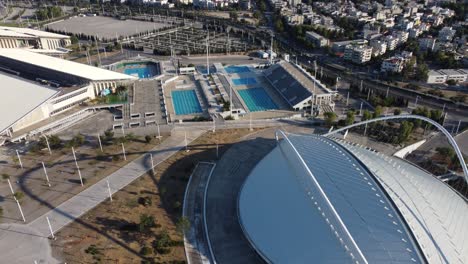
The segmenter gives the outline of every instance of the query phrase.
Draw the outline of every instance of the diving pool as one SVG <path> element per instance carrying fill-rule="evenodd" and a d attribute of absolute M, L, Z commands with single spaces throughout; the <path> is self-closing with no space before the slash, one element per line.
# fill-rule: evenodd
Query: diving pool
<path fill-rule="evenodd" d="M 150 69 L 147 67 L 138 67 L 136 68 L 128 68 L 124 69 L 124 73 L 128 75 L 137 76 L 141 79 L 153 77 L 152 76 Z"/>
<path fill-rule="evenodd" d="M 270 110 L 274 109 L 278 109 L 278 106 L 274 103 L 270 97 L 262 87 L 256 87 L 258 88 L 253 88 L 241 90 L 238 91 L 240 95 L 250 111 L 253 112 Z"/>
<path fill-rule="evenodd" d="M 225 67 L 226 72 L 229 74 L 237 73 L 241 73 L 250 72 L 250 71 L 249 67 L 245 66 L 238 66 L 233 65 Z"/>
<path fill-rule="evenodd" d="M 255 78 L 239 78 L 237 79 L 232 79 L 232 81 L 234 84 L 235 85 L 247 85 L 256 84 L 257 82 Z"/>
<path fill-rule="evenodd" d="M 177 115 L 185 115 L 190 114 L 201 113 L 202 109 L 197 97 L 195 90 L 181 90 L 179 91 L 173 91 L 171 92 L 175 113 Z"/>

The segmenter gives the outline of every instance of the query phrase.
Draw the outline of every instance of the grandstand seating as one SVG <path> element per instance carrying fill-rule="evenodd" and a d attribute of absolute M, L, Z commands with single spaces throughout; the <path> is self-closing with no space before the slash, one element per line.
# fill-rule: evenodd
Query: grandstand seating
<path fill-rule="evenodd" d="M 296 80 L 295 76 L 286 70 L 282 64 L 276 64 L 271 67 L 266 73 L 266 77 L 271 83 L 280 93 L 292 107 L 302 102 L 311 96 L 312 94 L 306 87 Z"/>

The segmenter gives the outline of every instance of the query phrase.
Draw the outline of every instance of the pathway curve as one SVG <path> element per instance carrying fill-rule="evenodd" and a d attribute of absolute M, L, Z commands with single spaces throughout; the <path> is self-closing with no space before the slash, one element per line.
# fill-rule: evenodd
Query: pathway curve
<path fill-rule="evenodd" d="M 204 200 L 205 188 L 212 172 L 215 167 L 215 163 L 201 162 L 200 161 L 191 176 L 185 193 L 183 211 L 183 216 L 188 218 L 191 224 L 190 229 L 185 233 L 184 242 L 187 259 L 188 264 L 205 264 L 214 263 L 210 254 L 209 248 L 209 244 L 207 240 L 203 214 L 204 206 Z"/>

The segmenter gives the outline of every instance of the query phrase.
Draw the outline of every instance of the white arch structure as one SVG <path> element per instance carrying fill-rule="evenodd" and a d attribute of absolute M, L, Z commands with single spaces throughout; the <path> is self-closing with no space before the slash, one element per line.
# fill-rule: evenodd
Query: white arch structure
<path fill-rule="evenodd" d="M 435 121 L 429 118 L 417 115 L 395 115 L 393 116 L 380 117 L 360 122 L 326 133 L 324 136 L 329 136 L 349 129 L 357 126 L 364 125 L 370 123 L 381 121 L 400 119 L 417 119 L 428 122 L 438 128 L 447 138 L 449 142 L 454 149 L 459 160 L 463 170 L 466 183 L 468 183 L 468 169 L 463 157 L 462 153 L 454 138 L 452 136 L 444 127 Z"/>

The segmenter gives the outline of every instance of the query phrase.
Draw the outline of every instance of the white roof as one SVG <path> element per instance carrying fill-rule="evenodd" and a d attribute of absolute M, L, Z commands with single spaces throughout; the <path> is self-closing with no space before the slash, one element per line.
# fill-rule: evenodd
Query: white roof
<path fill-rule="evenodd" d="M 244 184 L 239 199 L 239 214 L 244 231 L 258 252 L 271 263 L 353 263 L 350 253 L 357 257 L 360 250 L 368 263 L 424 263 L 424 259 L 412 233 L 398 210 L 369 170 L 344 148 L 332 140 L 319 136 L 305 136 L 288 134 L 288 138 L 297 150 L 297 154 L 284 139 L 264 160 L 256 166 Z M 359 250 L 353 250 L 353 245 L 342 230 L 338 219 L 327 204 L 326 199 L 330 201 Z M 323 198 L 319 189 L 315 184 L 315 180 L 327 197 Z M 298 154 L 303 159 L 305 166 L 300 165 Z M 335 229 L 344 242 L 336 237 Z M 309 175 L 305 167 L 311 172 L 313 177 Z M 347 253 L 345 247 L 351 249 Z"/>
<path fill-rule="evenodd" d="M 468 226 L 467 222 L 468 216 L 468 202 L 447 185 L 439 180 L 434 176 L 403 160 L 393 157 L 384 157 L 366 149 L 347 144 L 343 144 L 371 170 L 392 198 L 414 233 L 429 263 L 448 263 L 459 264 L 468 263 Z"/>
<path fill-rule="evenodd" d="M 0 37 L 2 36 L 15 37 L 25 37 L 29 38 L 33 37 L 46 38 L 70 38 L 69 36 L 43 31 L 28 28 L 12 27 L 8 27 L 0 26 Z"/>
<path fill-rule="evenodd" d="M 0 72 L 0 89 L 1 93 L 0 106 L 0 111 L 1 115 L 0 122 L 0 133 L 11 126 L 27 114 L 58 93 L 58 91 L 47 87 L 43 86 L 9 75 Z"/>
<path fill-rule="evenodd" d="M 108 70 L 71 61 L 40 54 L 23 49 L 0 49 L 0 56 L 23 62 L 56 71 L 80 77 L 92 81 L 102 81 L 125 80 L 139 79 L 136 77 L 132 76 Z"/>

